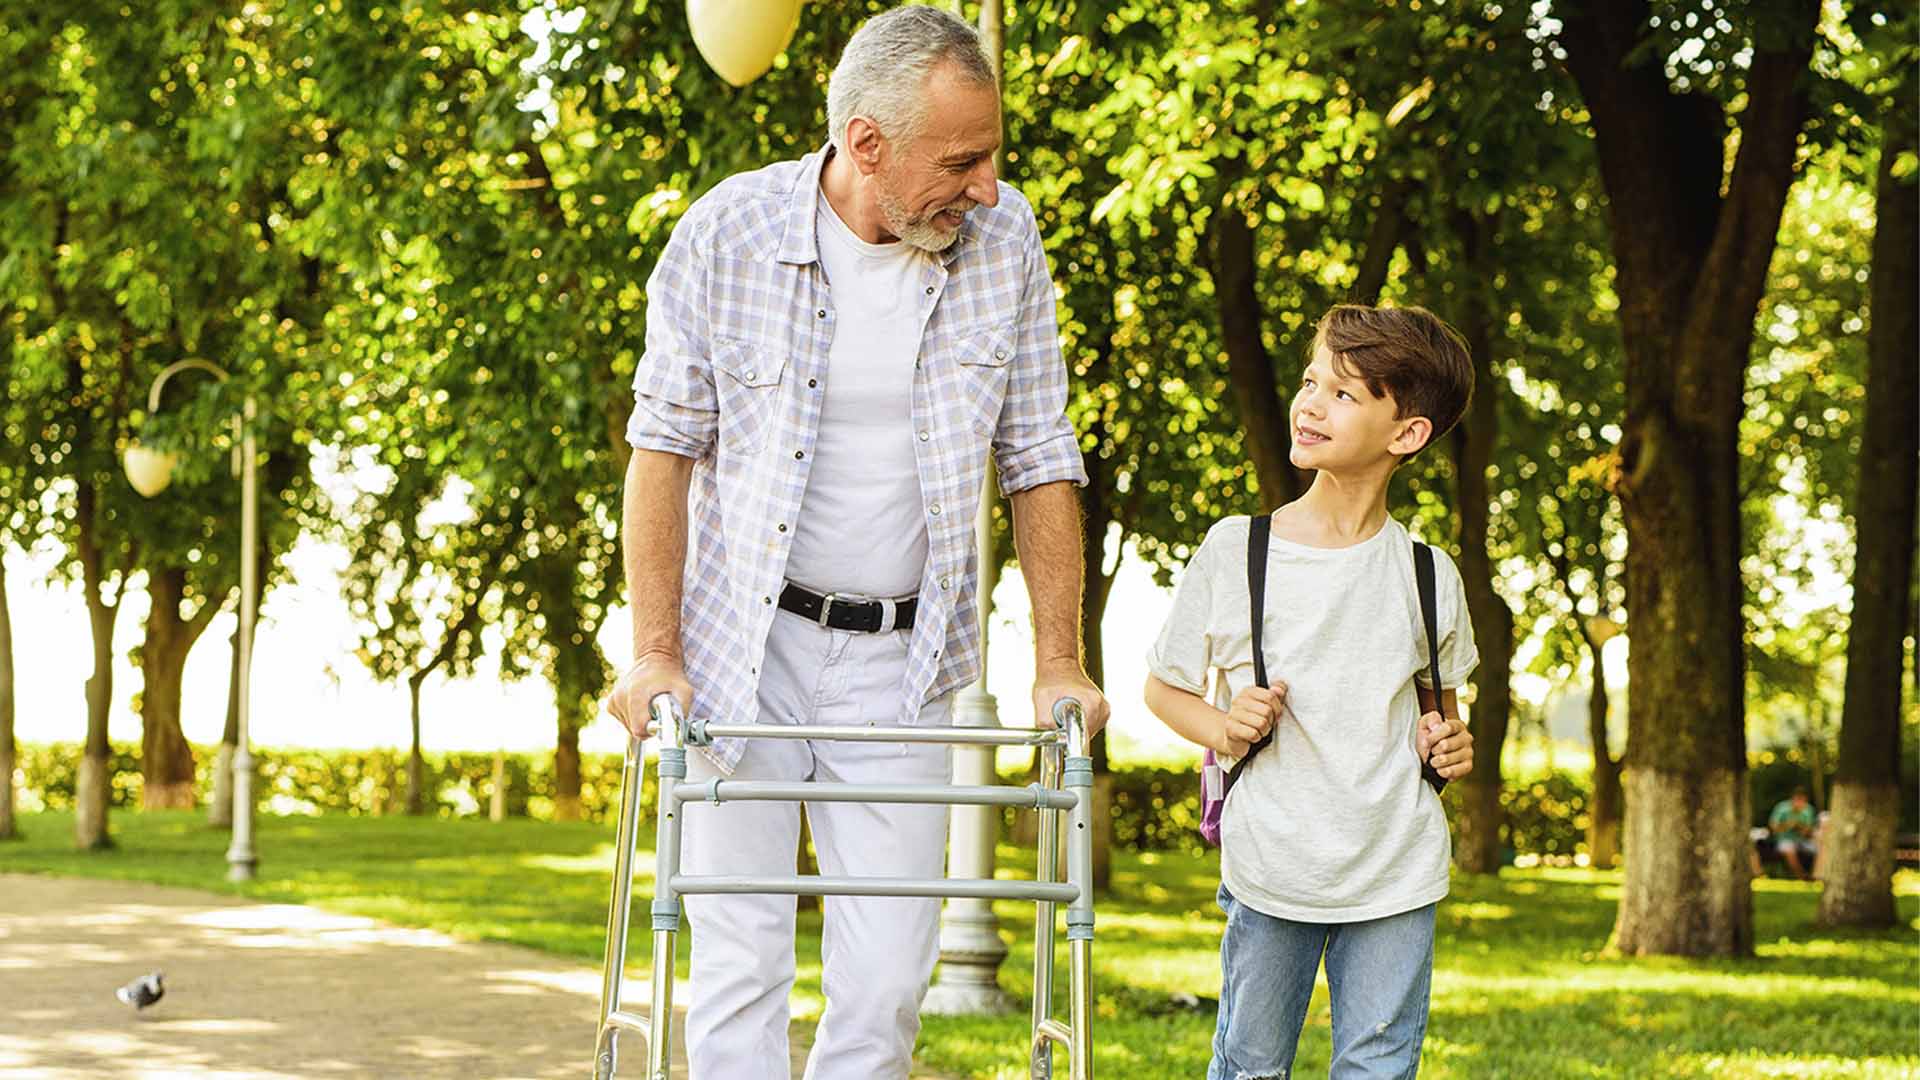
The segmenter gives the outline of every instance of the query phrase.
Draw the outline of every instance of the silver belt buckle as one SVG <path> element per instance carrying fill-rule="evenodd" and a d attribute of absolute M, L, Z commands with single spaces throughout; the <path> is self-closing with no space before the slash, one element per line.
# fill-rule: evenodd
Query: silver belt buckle
<path fill-rule="evenodd" d="M 890 632 L 896 628 L 898 613 L 898 606 L 895 600 L 888 598 L 882 598 L 875 601 L 881 605 L 882 610 L 881 623 L 875 633 L 882 633 Z"/>
<path fill-rule="evenodd" d="M 817 624 L 822 628 L 829 628 L 828 622 L 832 604 L 838 599 L 838 594 L 830 592 L 823 597 L 821 608 L 816 620 Z"/>

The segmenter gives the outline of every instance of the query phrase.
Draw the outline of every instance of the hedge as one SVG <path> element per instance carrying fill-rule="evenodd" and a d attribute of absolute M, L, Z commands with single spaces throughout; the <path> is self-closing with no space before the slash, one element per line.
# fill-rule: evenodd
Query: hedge
<path fill-rule="evenodd" d="M 261 806 L 269 812 L 292 814 L 384 814 L 404 810 L 407 753 L 397 749 L 355 750 L 271 749 L 256 750 Z M 1196 769 L 1138 766 L 1118 768 L 1113 774 L 1113 843 L 1122 850 L 1202 852 L 1199 836 L 1200 794 Z M 1588 776 L 1561 770 L 1527 777 L 1511 777 L 1502 793 L 1502 846 L 1511 856 L 1530 855 L 1552 862 L 1570 861 L 1584 851 L 1590 793 Z M 426 807 L 442 818 L 486 814 L 489 805 L 494 754 L 487 752 L 425 753 Z M 70 808 L 73 804 L 79 744 L 20 744 L 16 777 L 22 810 Z M 547 820 L 555 816 L 551 752 L 506 754 L 507 813 Z M 607 820 L 619 798 L 621 758 L 612 754 L 582 754 L 582 814 L 589 820 Z M 1750 772 L 1754 813 L 1760 817 L 1794 784 L 1808 780 L 1805 768 L 1781 759 L 1758 765 Z M 112 745 L 112 805 L 128 809 L 139 805 L 142 785 L 137 744 Z M 195 747 L 197 790 L 210 791 L 213 747 Z M 1031 780 L 1023 772 L 1007 772 L 1002 782 L 1023 786 Z M 1019 811 L 1007 809 L 1003 835 L 1009 835 Z M 646 816 L 651 817 L 652 783 L 645 786 Z"/>
<path fill-rule="evenodd" d="M 365 750 L 265 748 L 255 750 L 259 805 L 268 812 L 291 814 L 380 814 L 404 811 L 408 752 L 398 749 Z M 490 752 L 424 753 L 424 803 L 429 813 L 444 817 L 485 815 L 491 798 L 494 755 Z M 81 746 L 73 743 L 36 744 L 20 744 L 15 768 L 22 810 L 72 808 Z M 510 815 L 550 819 L 554 808 L 552 754 L 506 754 L 506 809 Z M 582 754 L 581 798 L 584 815 L 595 820 L 607 816 L 619 796 L 621 757 L 609 754 Z M 117 808 L 137 808 L 143 791 L 139 745 L 115 743 L 111 746 L 112 805 Z M 210 790 L 215 747 L 195 746 L 196 786 L 203 799 Z"/>

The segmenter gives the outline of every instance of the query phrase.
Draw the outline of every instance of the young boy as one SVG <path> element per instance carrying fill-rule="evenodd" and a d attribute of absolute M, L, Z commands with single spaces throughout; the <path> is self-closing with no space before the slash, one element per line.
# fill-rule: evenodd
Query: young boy
<path fill-rule="evenodd" d="M 1318 324 L 1311 362 L 1290 407 L 1293 465 L 1316 472 L 1308 492 L 1273 513 L 1267 559 L 1262 648 L 1273 687 L 1255 686 L 1247 564 L 1250 518 L 1232 517 L 1215 524 L 1184 573 L 1170 614 L 1150 655 L 1146 705 L 1178 734 L 1215 752 L 1226 769 L 1272 730 L 1230 791 L 1221 823 L 1222 987 L 1208 1080 L 1288 1077 L 1323 953 L 1331 989 L 1334 1080 L 1415 1076 L 1427 1018 L 1436 904 L 1449 890 L 1450 839 L 1439 798 L 1422 776 L 1423 760 L 1449 780 L 1471 771 L 1471 738 L 1459 718 L 1454 692 L 1478 662 L 1460 577 L 1445 554 L 1435 554 L 1439 667 L 1444 690 L 1433 692 L 1409 533 L 1387 514 L 1387 489 L 1395 468 L 1448 431 L 1463 415 L 1474 381 L 1468 352 L 1457 332 L 1425 309 L 1340 305 Z M 1217 673 L 1211 702 L 1205 697 L 1209 673 Z"/>

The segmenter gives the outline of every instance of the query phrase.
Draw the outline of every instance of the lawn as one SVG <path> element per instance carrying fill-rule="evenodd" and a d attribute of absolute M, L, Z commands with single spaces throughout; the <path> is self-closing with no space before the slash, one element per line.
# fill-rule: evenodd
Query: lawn
<path fill-rule="evenodd" d="M 1920 1077 L 1920 875 L 1904 874 L 1899 883 L 1904 927 L 1891 933 L 1836 933 L 1813 926 L 1817 889 L 1801 883 L 1767 881 L 1756 884 L 1757 957 L 1743 961 L 1625 960 L 1603 952 L 1619 889 L 1617 873 L 1544 870 L 1506 873 L 1497 880 L 1459 879 L 1441 910 L 1432 1014 L 1422 1075 L 1429 1078 L 1800 1077 Z M 611 828 L 601 825 L 348 817 L 259 819 L 260 880 L 240 887 L 224 882 L 224 836 L 190 813 L 120 813 L 113 818 L 119 848 L 95 855 L 70 851 L 71 816 L 48 812 L 21 817 L 26 841 L 0 846 L 0 869 L 150 881 L 317 906 L 475 938 L 511 942 L 594 962 L 600 958 L 611 861 Z M 1215 869 L 1210 858 L 1123 854 L 1115 860 L 1115 895 L 1101 902 L 1096 947 L 1097 1059 L 1101 1076 L 1128 1080 L 1203 1076 L 1212 1021 L 1210 1007 L 1182 1007 L 1175 994 L 1217 994 L 1217 940 L 1222 918 L 1212 903 Z M 995 1019 L 927 1018 L 918 1055 L 927 1065 L 956 1074 L 1005 1080 L 1024 1076 L 1025 1016 Z M 1031 960 L 1031 906 L 1008 903 L 997 908 L 1013 946 L 1001 983 L 1024 1003 Z M 795 1013 L 817 1015 L 819 1008 L 818 914 L 803 914 Z M 1297 1075 L 1325 1075 L 1330 1031 L 1323 985 L 1302 1041 Z M 1003 870 L 1030 874 L 1031 857 L 1003 847 Z M 637 929 L 630 971 L 645 970 L 648 943 Z"/>

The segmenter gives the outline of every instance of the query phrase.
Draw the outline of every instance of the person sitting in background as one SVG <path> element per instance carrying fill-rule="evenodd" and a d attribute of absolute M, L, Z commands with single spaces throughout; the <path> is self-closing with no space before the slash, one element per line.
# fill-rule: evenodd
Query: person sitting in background
<path fill-rule="evenodd" d="M 1789 799 L 1776 804 L 1769 816 L 1768 826 L 1776 851 L 1797 878 L 1807 879 L 1817 853 L 1816 840 L 1818 819 L 1805 787 L 1796 787 Z"/>

